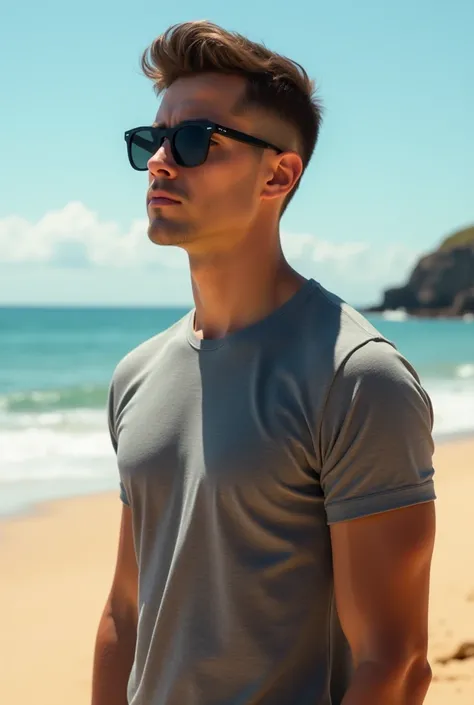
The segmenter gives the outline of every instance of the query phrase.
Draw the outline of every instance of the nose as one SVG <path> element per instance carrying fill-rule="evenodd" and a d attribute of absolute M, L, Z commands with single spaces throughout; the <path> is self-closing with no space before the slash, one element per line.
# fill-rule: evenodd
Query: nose
<path fill-rule="evenodd" d="M 176 178 L 177 172 L 177 166 L 172 155 L 170 145 L 168 140 L 164 140 L 162 144 L 159 148 L 150 158 L 147 163 L 148 170 L 151 176 L 155 177 L 159 175 L 171 179 Z"/>

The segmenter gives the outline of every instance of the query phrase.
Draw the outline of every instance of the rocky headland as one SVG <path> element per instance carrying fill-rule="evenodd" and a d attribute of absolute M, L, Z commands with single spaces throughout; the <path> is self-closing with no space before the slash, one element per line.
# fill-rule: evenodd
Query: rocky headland
<path fill-rule="evenodd" d="M 455 233 L 444 240 L 438 249 L 422 257 L 415 266 L 405 285 L 385 290 L 381 303 L 365 309 L 370 312 L 405 311 L 408 315 L 428 317 L 460 317 L 474 315 L 474 225 Z"/>

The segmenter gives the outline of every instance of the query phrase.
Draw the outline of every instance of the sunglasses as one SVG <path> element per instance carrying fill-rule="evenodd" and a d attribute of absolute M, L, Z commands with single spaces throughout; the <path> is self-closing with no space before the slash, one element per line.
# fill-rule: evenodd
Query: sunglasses
<path fill-rule="evenodd" d="M 211 140 L 214 134 L 219 134 L 234 140 L 261 148 L 274 150 L 279 154 L 284 151 L 274 145 L 242 132 L 222 126 L 207 120 L 184 121 L 172 128 L 142 126 L 127 131 L 124 136 L 126 141 L 129 161 L 133 169 L 140 171 L 147 171 L 149 158 L 154 155 L 162 145 L 166 138 L 169 142 L 174 161 L 181 167 L 194 167 L 202 165 L 207 159 Z"/>

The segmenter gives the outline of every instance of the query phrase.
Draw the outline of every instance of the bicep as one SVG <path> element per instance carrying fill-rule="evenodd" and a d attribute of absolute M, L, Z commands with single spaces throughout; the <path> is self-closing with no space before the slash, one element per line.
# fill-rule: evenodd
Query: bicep
<path fill-rule="evenodd" d="M 355 664 L 368 660 L 403 661 L 413 655 L 420 656 L 425 652 L 427 641 L 429 579 L 435 532 L 435 511 L 433 501 L 408 507 L 330 525 L 336 602 L 341 625 L 350 645 Z"/>

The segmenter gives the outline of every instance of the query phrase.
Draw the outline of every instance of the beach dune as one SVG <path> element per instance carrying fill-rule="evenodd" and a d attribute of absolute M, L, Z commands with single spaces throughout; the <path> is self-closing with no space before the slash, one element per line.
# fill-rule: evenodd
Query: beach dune
<path fill-rule="evenodd" d="M 41 505 L 31 514 L 3 520 L 0 524 L 0 625 L 0 690 L 3 702 L 18 705 L 86 705 L 90 700 L 93 651 L 97 627 L 112 579 L 116 555 L 121 506 L 117 492 Z M 427 705 L 472 705 L 474 701 L 474 487 L 474 441 L 466 440 L 439 446 L 436 453 L 438 534 L 433 564 L 430 615 L 430 658 L 433 671 L 433 682 L 426 700 Z M 467 658 L 451 658 L 456 651 Z"/>

